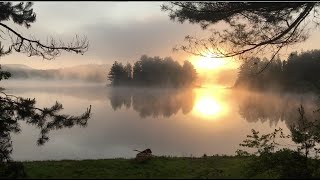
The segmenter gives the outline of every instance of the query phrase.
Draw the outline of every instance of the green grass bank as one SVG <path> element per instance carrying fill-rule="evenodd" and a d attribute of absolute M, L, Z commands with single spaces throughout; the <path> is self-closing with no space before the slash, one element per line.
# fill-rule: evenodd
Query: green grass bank
<path fill-rule="evenodd" d="M 248 161 L 250 157 L 215 156 L 209 156 L 201 158 L 183 157 L 155 157 L 145 162 L 137 162 L 133 159 L 112 159 L 90 160 L 72 160 L 50 161 L 43 161 L 23 162 L 27 174 L 27 178 L 105 178 L 181 178 L 245 178 L 243 174 L 244 164 Z"/>

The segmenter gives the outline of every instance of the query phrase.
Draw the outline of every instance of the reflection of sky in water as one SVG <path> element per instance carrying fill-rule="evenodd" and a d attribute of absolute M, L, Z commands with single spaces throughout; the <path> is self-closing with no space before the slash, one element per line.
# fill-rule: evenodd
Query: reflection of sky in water
<path fill-rule="evenodd" d="M 301 99 L 291 95 L 269 96 L 265 94 L 261 95 L 251 94 L 213 87 L 188 90 L 179 90 L 169 89 L 165 90 L 153 89 L 136 89 L 128 88 L 112 89 L 103 85 L 98 85 L 67 87 L 18 88 L 19 84 L 15 84 L 14 88 L 7 87 L 9 92 L 26 97 L 36 98 L 39 106 L 52 105 L 56 100 L 62 103 L 65 108 L 63 112 L 77 115 L 82 113 L 91 103 L 92 107 L 92 117 L 88 122 L 88 126 L 84 128 L 76 127 L 49 132 L 50 141 L 43 146 L 39 147 L 35 145 L 39 134 L 39 129 L 22 123 L 22 132 L 12 137 L 14 150 L 12 156 L 16 160 L 72 159 L 87 159 L 121 157 L 134 157 L 135 153 L 132 149 L 140 149 L 151 148 L 155 155 L 196 156 L 218 154 L 233 154 L 239 148 L 239 144 L 250 134 L 252 128 L 256 129 L 263 133 L 271 132 L 275 127 L 283 127 L 287 133 L 286 125 L 294 122 L 294 113 L 296 108 L 287 105 L 298 105 Z M 305 96 L 305 103 L 312 108 L 314 96 Z M 290 117 L 292 120 L 282 120 Z"/>

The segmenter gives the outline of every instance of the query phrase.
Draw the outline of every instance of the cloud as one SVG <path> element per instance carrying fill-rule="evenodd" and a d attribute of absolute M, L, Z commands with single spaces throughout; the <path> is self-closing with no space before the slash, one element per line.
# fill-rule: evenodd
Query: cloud
<path fill-rule="evenodd" d="M 26 36 L 32 35 L 43 40 L 48 36 L 52 36 L 57 39 L 61 39 L 66 42 L 71 40 L 75 34 L 84 35 L 88 37 L 90 44 L 89 51 L 83 56 L 68 53 L 64 53 L 53 61 L 44 61 L 38 57 L 33 57 L 29 58 L 23 54 L 17 55 L 16 53 L 6 57 L 2 63 L 13 63 L 26 64 L 32 67 L 42 69 L 55 68 L 82 64 L 95 63 L 110 64 L 115 61 L 130 62 L 136 61 L 141 55 L 146 54 L 150 56 L 171 56 L 176 60 L 185 60 L 181 57 L 181 53 L 173 53 L 172 48 L 177 44 L 181 44 L 186 34 L 204 33 L 198 25 L 182 24 L 170 21 L 167 13 L 161 12 L 160 7 L 161 2 L 154 3 L 130 2 L 125 3 L 115 2 L 80 2 L 76 3 L 70 2 L 35 2 L 34 9 L 37 15 L 37 20 L 29 30 L 21 27 L 16 28 Z"/>
<path fill-rule="evenodd" d="M 187 34 L 193 34 L 201 29 L 196 26 L 188 24 L 179 24 L 175 22 L 171 22 L 168 17 L 167 19 L 157 19 L 146 21 L 132 21 L 126 24 L 114 24 L 103 22 L 81 28 L 83 34 L 87 34 L 91 44 L 90 51 L 86 54 L 110 61 L 118 60 L 119 61 L 129 61 L 137 58 L 144 54 L 152 56 L 170 56 L 172 53 L 172 49 L 176 44 L 181 43 Z"/>

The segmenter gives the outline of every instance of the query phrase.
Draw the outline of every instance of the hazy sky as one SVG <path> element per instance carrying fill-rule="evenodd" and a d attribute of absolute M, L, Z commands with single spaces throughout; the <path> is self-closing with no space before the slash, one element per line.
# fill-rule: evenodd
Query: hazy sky
<path fill-rule="evenodd" d="M 171 56 L 178 60 L 182 61 L 181 57 L 181 53 L 172 53 L 172 47 L 182 41 L 186 34 L 190 34 L 201 33 L 201 29 L 198 25 L 181 24 L 170 21 L 166 13 L 160 10 L 160 6 L 163 2 L 34 2 L 34 10 L 37 15 L 37 20 L 28 31 L 23 27 L 14 26 L 25 35 L 34 35 L 41 38 L 51 35 L 56 38 L 63 38 L 66 42 L 77 34 L 87 36 L 90 44 L 89 51 L 82 56 L 65 52 L 54 60 L 48 61 L 38 57 L 29 58 L 24 54 L 14 54 L 1 58 L 0 63 L 4 64 L 11 63 L 25 64 L 36 68 L 40 67 L 46 69 L 73 65 L 77 64 L 98 63 L 112 63 L 116 60 L 124 62 L 131 61 L 136 61 L 142 54 L 146 54 L 150 56 Z"/>
<path fill-rule="evenodd" d="M 192 25 L 188 23 L 182 24 L 170 20 L 166 12 L 162 12 L 160 9 L 161 2 L 34 2 L 34 10 L 37 15 L 37 21 L 27 30 L 23 27 L 14 26 L 16 30 L 23 33 L 25 36 L 32 35 L 42 38 L 51 35 L 56 38 L 60 38 L 66 41 L 70 40 L 75 34 L 84 35 L 88 37 L 90 44 L 89 51 L 83 56 L 65 52 L 54 60 L 50 61 L 44 60 L 39 57 L 28 57 L 24 54 L 19 54 L 15 53 L 0 59 L 0 63 L 5 64 L 25 64 L 31 67 L 45 69 L 63 67 L 81 64 L 112 64 L 115 60 L 123 62 L 130 62 L 137 61 L 140 56 L 144 54 L 151 56 L 171 56 L 176 60 L 183 61 L 189 56 L 185 53 L 175 53 L 171 51 L 174 45 L 182 43 L 184 38 L 187 34 L 194 35 L 201 35 L 203 32 L 198 25 Z M 306 43 L 297 46 L 298 49 L 306 49 L 318 48 L 317 41 L 320 37 L 320 33 L 314 33 Z"/>

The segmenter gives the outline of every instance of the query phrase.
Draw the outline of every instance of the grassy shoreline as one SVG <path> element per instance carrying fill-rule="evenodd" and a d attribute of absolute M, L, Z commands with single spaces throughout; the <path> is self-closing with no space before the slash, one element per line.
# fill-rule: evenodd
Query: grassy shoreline
<path fill-rule="evenodd" d="M 27 178 L 106 178 L 167 178 L 188 178 L 186 179 L 195 178 L 245 178 L 242 172 L 244 168 L 244 164 L 251 158 L 249 157 L 225 156 L 209 156 L 207 157 L 198 158 L 188 157 L 155 157 L 145 162 L 137 162 L 133 159 L 122 159 L 124 158 L 112 159 L 86 160 L 70 160 L 48 161 L 30 161 L 23 162 L 27 176 Z"/>

